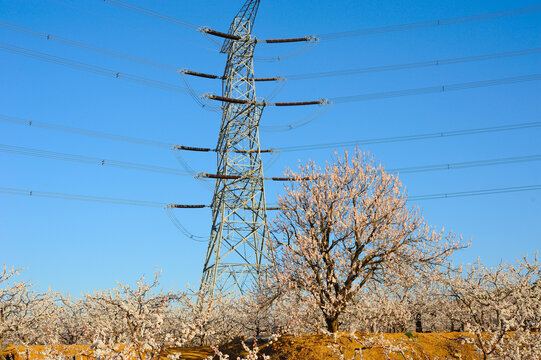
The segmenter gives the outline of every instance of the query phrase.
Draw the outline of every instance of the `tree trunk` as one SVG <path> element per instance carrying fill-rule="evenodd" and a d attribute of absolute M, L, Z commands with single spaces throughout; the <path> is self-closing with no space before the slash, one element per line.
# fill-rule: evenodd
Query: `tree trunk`
<path fill-rule="evenodd" d="M 417 313 L 415 319 L 416 317 L 416 321 L 415 325 L 416 327 L 416 331 L 417 333 L 421 333 L 423 332 L 422 319 L 422 315 L 421 313 Z"/>
<path fill-rule="evenodd" d="M 338 320 L 338 316 L 336 315 L 334 316 L 327 316 L 325 319 L 325 320 L 327 327 L 327 331 L 329 331 L 331 333 L 336 333 L 338 330 L 338 324 L 339 326 Z"/>

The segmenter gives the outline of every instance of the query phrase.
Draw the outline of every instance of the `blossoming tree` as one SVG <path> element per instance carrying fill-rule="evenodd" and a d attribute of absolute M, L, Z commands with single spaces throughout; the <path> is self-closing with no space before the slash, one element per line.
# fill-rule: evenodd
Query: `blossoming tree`
<path fill-rule="evenodd" d="M 298 172 L 288 171 L 287 175 L 298 180 L 286 189 L 286 194 L 278 199 L 281 211 L 274 222 L 275 243 L 277 255 L 276 274 L 279 284 L 289 289 L 296 289 L 309 293 L 317 303 L 324 316 L 328 332 L 336 332 L 339 327 L 339 318 L 356 295 L 367 283 L 407 271 L 419 271 L 442 264 L 455 250 L 464 246 L 454 234 L 439 232 L 428 226 L 418 210 L 407 205 L 407 196 L 397 176 L 386 172 L 381 165 L 375 164 L 373 158 L 357 149 L 351 154 L 346 152 L 342 158 L 335 154 L 334 162 L 329 162 L 323 169 L 312 162 L 300 167 Z"/>
<path fill-rule="evenodd" d="M 539 331 L 541 324 L 541 264 L 535 256 L 532 260 L 525 257 L 516 264 L 502 263 L 494 267 L 487 267 L 478 261 L 464 268 L 460 267 L 457 272 L 444 276 L 441 281 L 446 285 L 449 296 L 456 301 L 461 310 L 461 320 L 465 322 L 467 331 L 474 336 L 467 340 L 472 343 L 481 355 L 481 359 L 498 358 L 518 360 L 525 359 L 541 359 L 541 335 Z"/>

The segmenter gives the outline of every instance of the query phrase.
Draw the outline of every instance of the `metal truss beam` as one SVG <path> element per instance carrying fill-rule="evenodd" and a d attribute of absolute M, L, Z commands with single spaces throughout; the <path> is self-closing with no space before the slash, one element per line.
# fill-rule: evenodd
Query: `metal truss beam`
<path fill-rule="evenodd" d="M 268 230 L 263 171 L 259 138 L 259 121 L 266 103 L 257 101 L 255 87 L 253 63 L 254 50 L 257 40 L 251 34 L 253 24 L 259 4 L 259 0 L 247 0 L 233 21 L 221 51 L 227 54 L 227 62 L 222 80 L 222 107 L 223 113 L 217 147 L 217 172 L 215 189 L 212 204 L 212 227 L 203 270 L 202 285 L 213 291 L 217 289 L 227 291 L 244 291 L 265 276 L 273 258 L 268 248 Z"/>

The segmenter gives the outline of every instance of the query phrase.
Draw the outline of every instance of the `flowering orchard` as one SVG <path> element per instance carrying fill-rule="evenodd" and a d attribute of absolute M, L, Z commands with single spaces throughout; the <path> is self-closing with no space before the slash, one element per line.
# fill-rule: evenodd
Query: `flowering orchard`
<path fill-rule="evenodd" d="M 242 339 L 245 360 L 270 359 L 264 347 L 285 335 L 292 337 L 308 334 L 327 334 L 332 341 L 328 346 L 333 358 L 350 360 L 353 353 L 344 346 L 350 340 L 360 344 L 355 356 L 361 356 L 366 349 L 380 349 L 385 357 L 411 359 L 424 358 L 411 345 L 416 333 L 461 331 L 458 339 L 474 350 L 479 359 L 541 359 L 541 265 L 536 257 L 525 257 L 514 264 L 502 263 L 495 267 L 488 267 L 479 262 L 453 267 L 450 256 L 457 250 L 466 247 L 455 234 L 438 231 L 426 224 L 418 210 L 407 205 L 407 196 L 397 177 L 387 173 L 366 154 L 356 151 L 336 159 L 322 168 L 310 163 L 287 175 L 298 179 L 279 200 L 281 211 L 273 223 L 273 249 L 277 259 L 272 275 L 243 294 L 228 294 L 189 290 L 161 290 L 158 271 L 150 281 L 142 278 L 133 285 L 118 283 L 116 287 L 72 298 L 61 293 L 36 291 L 32 283 L 21 279 L 21 270 L 4 267 L 0 274 L 0 360 L 8 353 L 16 353 L 21 359 L 67 360 L 79 355 L 105 360 L 122 359 L 154 360 L 164 356 L 180 359 L 186 346 L 209 345 L 213 355 L 209 359 L 229 359 L 222 345 Z M 400 333 L 408 335 L 408 339 L 392 342 L 380 333 Z M 67 352 L 62 346 L 77 344 Z"/>
<path fill-rule="evenodd" d="M 326 332 L 326 323 L 322 312 L 314 298 L 298 289 L 271 293 L 267 290 L 241 296 L 228 296 L 224 294 L 198 302 L 196 297 L 203 295 L 193 291 L 173 292 L 160 292 L 157 276 L 148 284 L 143 278 L 133 287 L 121 285 L 106 291 L 99 291 L 75 300 L 54 292 L 41 293 L 33 291 L 30 283 L 14 281 L 16 271 L 4 271 L 0 291 L 0 332 L 3 350 L 16 348 L 21 359 L 36 358 L 37 352 L 42 359 L 72 359 L 74 355 L 90 354 L 105 359 L 158 359 L 159 355 L 169 354 L 170 358 L 180 357 L 183 351 L 169 351 L 184 346 L 205 344 L 215 346 L 217 359 L 225 359 L 226 355 L 220 353 L 219 346 L 238 338 L 255 338 L 264 341 L 284 335 L 293 336 Z M 434 274 L 433 281 L 440 281 L 437 285 L 414 287 L 405 284 L 371 282 L 354 296 L 340 320 L 340 327 L 349 332 L 335 333 L 335 337 L 353 337 L 359 331 L 373 333 L 372 337 L 364 341 L 365 348 L 377 347 L 384 350 L 390 357 L 394 353 L 413 356 L 407 342 L 394 343 L 376 334 L 384 332 L 405 332 L 418 330 L 420 313 L 423 331 L 439 331 L 465 330 L 462 340 L 478 350 L 479 358 L 530 359 L 541 359 L 539 327 L 541 323 L 541 287 L 538 279 L 541 271 L 541 264 L 535 258 L 522 260 L 516 264 L 502 264 L 494 268 L 488 268 L 478 263 L 458 269 Z M 250 359 L 262 358 L 258 353 L 261 349 L 256 343 L 249 348 Z M 58 345 L 86 345 L 66 354 Z M 337 344 L 333 351 L 341 352 Z"/>

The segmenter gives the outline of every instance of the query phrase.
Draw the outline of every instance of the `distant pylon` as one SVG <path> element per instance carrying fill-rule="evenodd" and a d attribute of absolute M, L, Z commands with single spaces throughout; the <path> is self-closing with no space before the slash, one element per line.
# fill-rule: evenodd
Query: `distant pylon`
<path fill-rule="evenodd" d="M 232 22 L 228 34 L 221 34 L 225 39 L 221 52 L 228 54 L 222 82 L 222 107 L 223 113 L 217 148 L 217 177 L 212 204 L 212 227 L 202 277 L 202 285 L 213 290 L 236 291 L 242 292 L 265 276 L 273 258 L 268 247 L 269 232 L 265 199 L 263 166 L 261 159 L 259 136 L 259 122 L 265 103 L 257 102 L 254 79 L 253 54 L 257 39 L 251 35 L 253 23 L 259 6 L 259 0 L 247 0 Z"/>

